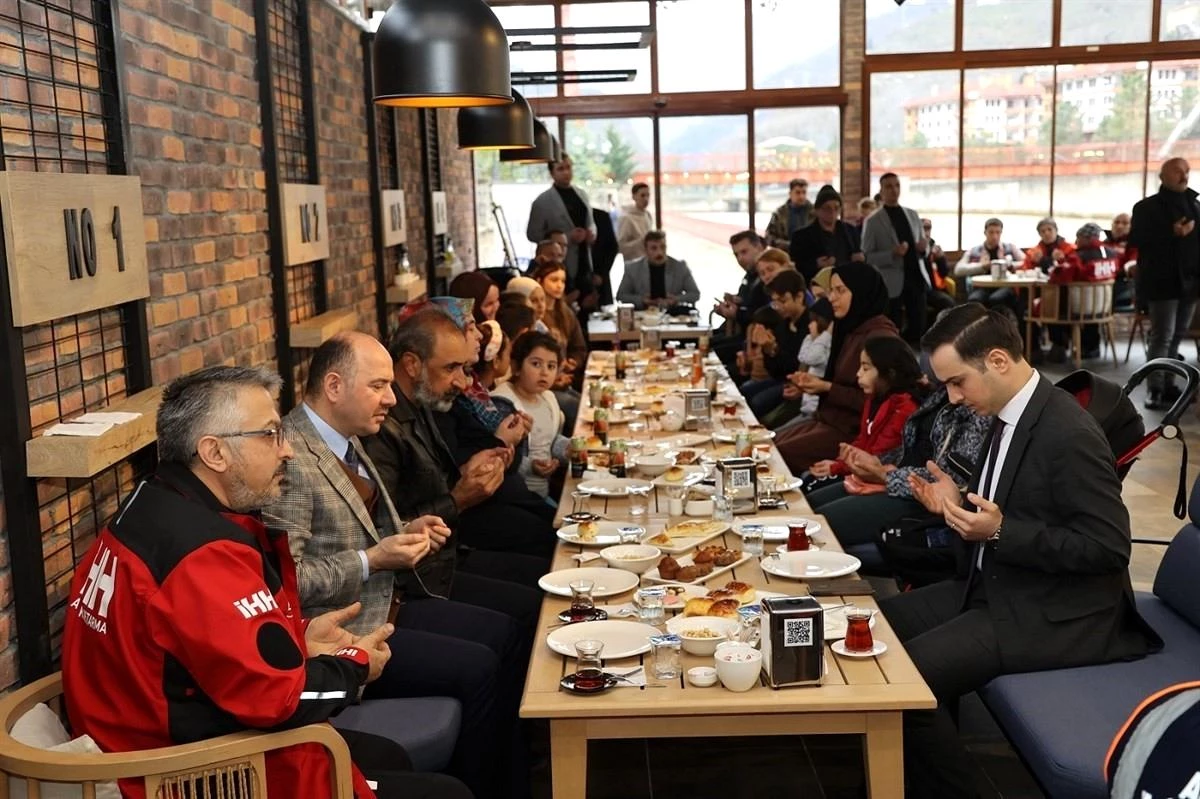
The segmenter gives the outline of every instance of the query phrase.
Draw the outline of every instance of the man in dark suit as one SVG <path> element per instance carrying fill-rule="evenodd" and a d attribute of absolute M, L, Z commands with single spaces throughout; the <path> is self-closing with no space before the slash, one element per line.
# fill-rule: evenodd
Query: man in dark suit
<path fill-rule="evenodd" d="M 1127 569 L 1131 549 L 1129 520 L 1109 445 L 1097 423 L 1070 395 L 1055 388 L 1023 359 L 1023 345 L 1015 325 L 1007 316 L 972 303 L 949 310 L 922 338 L 937 378 L 945 384 L 951 401 L 996 418 L 964 502 L 952 478 L 930 462 L 934 483 L 911 477 L 914 494 L 930 511 L 941 514 L 961 539 L 955 541 L 959 564 L 959 577 L 882 601 L 880 606 L 939 702 L 939 710 L 907 713 L 905 719 L 905 756 L 911 797 L 976 797 L 974 775 L 945 706 L 1002 674 L 1086 665 L 1140 657 L 1162 646 L 1160 638 L 1137 615 Z"/>

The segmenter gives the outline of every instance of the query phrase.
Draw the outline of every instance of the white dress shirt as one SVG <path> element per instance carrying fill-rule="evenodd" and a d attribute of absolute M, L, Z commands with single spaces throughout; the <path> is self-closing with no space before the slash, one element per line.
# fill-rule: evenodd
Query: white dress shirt
<path fill-rule="evenodd" d="M 1035 369 L 1026 383 L 999 412 L 998 417 L 1005 424 L 1000 434 L 1001 439 L 995 454 L 995 464 L 985 461 L 981 473 L 981 479 L 986 474 L 990 485 L 977 487 L 977 492 L 985 498 L 990 500 L 994 497 L 1005 464 L 1007 453 L 1018 423 L 1028 406 L 1040 379 L 1039 372 Z M 982 568 L 983 548 L 979 546 L 979 553 L 977 557 L 977 567 Z"/>

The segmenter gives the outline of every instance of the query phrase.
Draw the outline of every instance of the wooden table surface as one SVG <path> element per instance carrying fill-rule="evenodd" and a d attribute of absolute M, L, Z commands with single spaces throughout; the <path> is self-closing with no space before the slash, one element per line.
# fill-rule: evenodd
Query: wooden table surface
<path fill-rule="evenodd" d="M 878 615 L 873 635 L 888 645 L 888 651 L 877 658 L 843 659 L 826 648 L 826 677 L 823 685 L 774 690 L 761 683 L 745 693 L 733 693 L 719 685 L 697 689 L 682 678 L 661 683 L 664 687 L 618 687 L 597 696 L 577 696 L 561 690 L 559 680 L 574 669 L 574 660 L 552 652 L 544 641 L 559 612 L 570 606 L 569 598 L 545 596 L 521 708 L 521 717 L 551 720 L 553 796 L 557 799 L 582 799 L 586 796 L 587 740 L 608 738 L 703 737 L 831 733 L 863 735 L 869 792 L 872 798 L 903 796 L 901 710 L 933 708 L 936 701 L 886 621 Z M 769 575 L 753 560 L 711 580 L 713 588 L 735 579 L 764 590 L 800 595 L 809 593 L 803 583 Z M 798 515 L 818 519 L 823 527 L 813 538 L 824 550 L 841 551 L 824 518 L 813 515 L 802 495 L 796 490 L 785 495 L 791 508 L 759 512 L 758 516 L 785 518 Z M 616 521 L 628 520 L 627 499 L 592 499 L 593 509 Z M 555 554 L 554 570 L 579 566 L 572 556 L 585 549 L 562 541 Z M 604 661 L 606 669 L 620 671 L 651 665 L 649 656 Z M 713 429 L 742 426 L 754 418 L 743 402 L 739 420 L 723 424 L 718 410 Z M 642 451 L 653 450 L 654 444 L 689 433 L 648 432 Z M 576 433 L 589 434 L 591 412 L 585 392 Z M 740 549 L 740 538 L 732 530 L 708 543 Z M 712 665 L 714 659 L 683 653 L 683 671 L 698 665 Z M 846 602 L 876 608 L 871 597 L 823 598 L 825 602 Z M 570 510 L 570 495 L 578 481 L 567 478 L 559 515 Z M 597 604 L 616 605 L 631 601 L 633 593 L 597 599 Z M 772 473 L 787 473 L 787 468 L 772 446 Z M 592 353 L 589 370 L 610 359 L 611 353 Z M 666 497 L 651 497 L 651 513 L 666 506 Z M 609 435 L 622 436 L 623 425 L 614 425 Z M 712 440 L 695 448 L 711 450 Z M 604 566 L 603 561 L 591 561 L 587 566 Z M 778 544 L 766 542 L 768 553 Z"/>
<path fill-rule="evenodd" d="M 969 277 L 971 288 L 986 288 L 990 289 L 1003 288 L 1010 288 L 1017 289 L 1046 284 L 1049 280 L 1039 269 L 1037 278 L 1022 278 L 1011 276 L 1003 276 L 999 279 L 994 279 L 988 274 Z"/>
<path fill-rule="evenodd" d="M 663 341 L 674 339 L 697 339 L 703 336 L 711 335 L 711 327 L 703 322 L 693 326 L 677 323 L 654 325 L 653 329 L 658 330 Z M 618 336 L 616 319 L 588 319 L 588 339 L 593 342 L 611 342 Z M 620 341 L 640 341 L 642 325 L 640 321 L 635 323 L 635 330 L 620 332 Z"/>

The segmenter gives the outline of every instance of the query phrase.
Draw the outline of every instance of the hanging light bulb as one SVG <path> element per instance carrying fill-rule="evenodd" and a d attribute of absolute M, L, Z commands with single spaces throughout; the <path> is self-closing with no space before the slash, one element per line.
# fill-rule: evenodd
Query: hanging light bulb
<path fill-rule="evenodd" d="M 534 115 L 528 103 L 520 93 L 513 89 L 513 103 L 506 105 L 463 108 L 458 111 L 458 140 L 460 149 L 526 149 L 534 146 Z"/>
<path fill-rule="evenodd" d="M 391 106 L 416 107 L 456 107 L 486 105 L 504 105 L 512 103 L 508 43 L 504 29 L 492 10 L 481 0 L 397 0 L 382 18 L 374 39 L 373 68 L 376 103 Z"/>

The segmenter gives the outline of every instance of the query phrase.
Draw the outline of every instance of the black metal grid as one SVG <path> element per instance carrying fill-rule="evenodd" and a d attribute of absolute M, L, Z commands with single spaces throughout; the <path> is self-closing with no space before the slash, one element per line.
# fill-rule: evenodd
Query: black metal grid
<path fill-rule="evenodd" d="M 395 109 L 381 106 L 375 109 L 376 121 L 377 153 L 380 190 L 394 190 L 400 188 L 399 167 L 397 160 L 397 145 Z M 391 285 L 399 269 L 401 248 L 394 246 L 381 248 L 385 285 Z"/>
<path fill-rule="evenodd" d="M 280 182 L 310 183 L 309 142 L 310 122 L 305 98 L 310 88 L 311 75 L 308 69 L 308 59 L 303 47 L 308 38 L 302 35 L 307 28 L 307 9 L 302 0 L 275 0 L 268 4 L 269 36 L 271 52 L 272 90 L 275 113 L 275 140 Z"/>
<path fill-rule="evenodd" d="M 319 277 L 318 261 L 295 265 L 287 268 L 287 295 L 289 320 L 292 324 L 316 316 L 318 312 L 316 301 L 316 284 Z"/>
<path fill-rule="evenodd" d="M 125 321 L 123 307 L 114 307 L 56 320 L 22 330 L 31 429 L 36 434 L 48 425 L 90 410 L 100 409 L 125 396 L 128 389 L 127 361 L 124 340 Z"/>
<path fill-rule="evenodd" d="M 443 190 L 443 179 L 440 152 L 440 134 L 438 122 L 438 113 L 436 109 L 428 109 L 423 113 L 426 184 L 430 192 Z M 429 245 L 431 267 L 429 277 L 433 278 L 437 266 L 441 265 L 445 256 L 447 235 L 432 235 L 432 213 L 429 217 L 430 240 Z"/>

